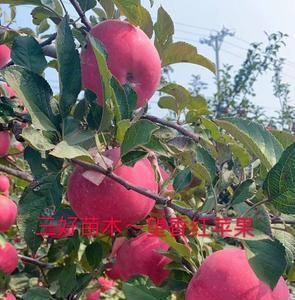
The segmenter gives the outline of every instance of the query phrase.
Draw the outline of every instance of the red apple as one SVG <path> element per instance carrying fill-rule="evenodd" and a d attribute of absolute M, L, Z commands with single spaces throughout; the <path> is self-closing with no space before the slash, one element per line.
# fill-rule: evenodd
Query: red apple
<path fill-rule="evenodd" d="M 103 230 L 112 219 L 117 222 L 116 224 L 121 231 L 129 225 L 134 224 L 144 219 L 151 211 L 155 203 L 155 201 L 132 190 L 128 190 L 118 183 L 111 179 L 97 172 L 86 170 L 78 165 L 69 179 L 67 191 L 68 199 L 74 212 L 79 218 L 94 217 L 99 219 Z M 114 174 L 133 184 L 157 193 L 157 185 L 154 178 L 154 173 L 147 159 L 142 159 L 135 164 L 134 167 L 123 166 L 120 161 L 114 164 Z M 107 151 L 104 155 L 109 160 L 117 162 L 120 149 L 117 148 Z"/>
<path fill-rule="evenodd" d="M 6 156 L 8 153 L 10 145 L 11 139 L 10 135 L 8 131 L 0 131 L 0 157 Z"/>
<path fill-rule="evenodd" d="M 117 251 L 116 256 L 116 262 L 112 265 L 111 269 L 108 273 L 109 277 L 115 280 L 120 279 L 127 282 L 129 278 L 136 275 L 146 275 L 157 285 L 159 285 L 167 279 L 170 271 L 163 268 L 172 261 L 156 251 L 160 249 L 165 250 L 169 250 L 169 245 L 168 245 L 157 237 L 149 233 L 143 233 L 135 238 L 125 241 Z"/>
<path fill-rule="evenodd" d="M 3 45 L 0 45 L 0 68 L 3 68 L 10 60 L 10 51 L 11 53 L 9 46 L 8 48 L 5 44 L 1 44 Z"/>
<path fill-rule="evenodd" d="M 16 268 L 18 264 L 18 255 L 17 251 L 13 245 L 8 242 L 6 242 L 6 244 L 4 246 L 0 244 L 0 270 L 6 274 L 11 274 Z"/>
<path fill-rule="evenodd" d="M 3 175 L 0 175 L 0 193 L 4 193 L 4 195 L 8 196 L 10 187 L 10 182 L 7 176 Z"/>
<path fill-rule="evenodd" d="M 100 290 L 103 292 L 107 291 L 114 287 L 115 286 L 115 282 L 114 281 L 102 276 L 98 278 L 98 283 L 99 283 L 101 287 Z"/>
<path fill-rule="evenodd" d="M 102 299 L 100 297 L 101 290 L 99 288 L 98 290 L 91 293 L 87 295 L 85 300 L 98 300 Z"/>
<path fill-rule="evenodd" d="M 17 207 L 15 203 L 7 197 L 2 195 L 0 195 L 0 232 L 4 232 L 8 230 L 15 222 L 17 215 Z"/>
<path fill-rule="evenodd" d="M 16 93 L 14 91 L 6 82 L 3 82 L 1 83 L 2 85 L 6 90 L 9 97 L 9 98 L 16 97 Z"/>
<path fill-rule="evenodd" d="M 15 294 L 9 293 L 5 295 L 7 296 L 3 299 L 6 300 L 16 300 L 16 299 L 14 295 Z"/>
<path fill-rule="evenodd" d="M 229 248 L 223 250 L 217 251 L 206 258 L 199 269 L 190 282 L 186 291 L 185 300 L 235 300 L 239 299 L 248 300 L 290 300 L 290 294 L 282 276 L 273 292 L 270 287 L 260 280 L 253 271 L 248 261 L 244 250 L 236 248 Z"/>
<path fill-rule="evenodd" d="M 22 143 L 21 142 L 17 142 L 14 146 L 16 150 L 20 151 L 18 152 L 23 152 L 24 151 L 24 147 Z"/>
<path fill-rule="evenodd" d="M 103 44 L 107 52 L 107 61 L 108 67 L 112 73 L 119 81 L 122 85 L 129 83 L 133 88 L 137 95 L 137 108 L 143 106 L 151 97 L 155 92 L 159 84 L 161 76 L 161 64 L 158 52 L 151 41 L 141 29 L 132 25 L 127 22 L 118 20 L 108 20 L 100 23 L 91 29 L 90 33 Z M 81 51 L 81 56 L 82 79 L 84 87 L 91 90 L 97 94 L 99 104 L 103 104 L 103 91 L 96 59 L 90 43 L 88 42 L 86 48 Z"/>

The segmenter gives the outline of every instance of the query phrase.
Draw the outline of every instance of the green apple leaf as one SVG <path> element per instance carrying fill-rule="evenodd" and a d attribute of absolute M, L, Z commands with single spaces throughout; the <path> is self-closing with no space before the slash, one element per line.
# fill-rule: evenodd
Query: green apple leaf
<path fill-rule="evenodd" d="M 24 300 L 54 300 L 54 299 L 51 295 L 48 289 L 39 287 L 32 287 L 27 291 L 23 297 Z"/>
<path fill-rule="evenodd" d="M 99 3 L 103 8 L 104 9 L 106 14 L 109 19 L 112 19 L 114 15 L 115 9 L 114 2 L 109 0 L 100 0 Z"/>
<path fill-rule="evenodd" d="M 157 49 L 161 57 L 161 55 L 163 51 L 168 45 L 172 43 L 172 37 L 174 33 L 174 25 L 173 21 L 169 15 L 161 5 L 158 10 L 157 19 L 157 21 L 154 26 L 155 34 L 155 45 Z"/>
<path fill-rule="evenodd" d="M 163 67 L 166 66 L 177 63 L 190 63 L 199 65 L 204 67 L 208 69 L 214 73 L 215 75 L 216 69 L 215 64 L 210 61 L 210 60 L 199 54 L 198 53 L 197 48 L 187 43 L 183 42 L 174 42 L 176 43 L 169 44 L 163 52 L 161 58 Z"/>
<path fill-rule="evenodd" d="M 247 179 L 240 184 L 235 191 L 232 200 L 232 205 L 233 205 L 244 202 L 246 200 L 250 199 L 255 195 L 256 191 L 256 187 L 255 182 L 251 179 Z"/>
<path fill-rule="evenodd" d="M 30 36 L 19 36 L 14 39 L 12 46 L 11 58 L 15 64 L 24 67 L 33 72 L 40 74 L 43 72 L 47 65 L 47 62 L 44 55 L 41 47 L 34 37 Z"/>
<path fill-rule="evenodd" d="M 189 168 L 185 168 L 185 169 L 178 172 L 173 182 L 173 187 L 176 192 L 180 192 L 186 188 L 191 182 L 192 180 L 192 176 L 191 169 Z"/>
<path fill-rule="evenodd" d="M 128 18 L 129 22 L 140 27 L 147 35 L 149 37 L 151 37 L 153 32 L 153 23 L 149 12 L 141 5 L 140 0 L 114 0 L 114 2 L 119 9 L 122 15 L 126 16 Z"/>
<path fill-rule="evenodd" d="M 43 222 L 38 219 L 42 214 L 44 215 L 48 209 L 53 211 L 60 206 L 61 201 L 62 197 L 62 188 L 60 184 L 60 176 L 56 175 L 57 174 L 51 175 L 46 174 L 42 179 L 41 177 L 36 185 L 31 185 L 26 189 L 21 198 L 18 204 L 18 215 L 17 222 L 21 235 L 25 240 L 29 248 L 34 252 L 36 252 L 42 242 L 42 237 L 35 234 L 43 230 L 39 225 Z"/>
<path fill-rule="evenodd" d="M 227 118 L 220 120 L 216 120 L 217 124 L 228 132 L 236 139 L 243 144 L 246 149 L 255 156 L 260 159 L 263 165 L 269 170 L 279 159 L 282 153 L 283 149 L 281 145 L 274 136 L 259 124 L 251 121 L 237 118 Z"/>
<path fill-rule="evenodd" d="M 277 284 L 280 277 L 284 272 L 286 267 L 286 255 L 284 246 L 276 240 L 275 241 L 269 240 L 263 240 L 249 241 L 249 240 L 244 242 L 246 247 L 246 251 L 249 262 L 254 272 L 256 273 L 257 277 L 268 285 L 273 289 Z"/>
<path fill-rule="evenodd" d="M 125 155 L 131 150 L 138 146 L 144 145 L 148 143 L 149 142 L 154 131 L 155 131 L 160 128 L 152 122 L 147 120 L 139 120 L 128 128 L 124 138 L 124 140 L 121 146 L 121 156 Z"/>
<path fill-rule="evenodd" d="M 271 134 L 275 136 L 277 140 L 281 143 L 285 150 L 288 146 L 289 146 L 295 142 L 295 135 L 285 131 L 273 130 L 271 130 Z"/>
<path fill-rule="evenodd" d="M 295 187 L 294 183 L 295 177 L 295 143 L 290 146 L 283 152 L 281 157 L 277 164 L 270 170 L 263 184 L 263 190 L 275 208 L 284 213 L 289 214 L 295 214 Z"/>
<path fill-rule="evenodd" d="M 16 93 L 19 98 L 23 100 L 27 109 L 28 109 L 32 119 L 33 124 L 35 128 L 47 131 L 57 131 L 58 119 L 53 113 L 51 106 L 52 100 L 52 91 L 47 81 L 42 77 L 37 74 L 19 66 L 11 66 L 0 71 L 0 73 L 5 80 Z"/>
<path fill-rule="evenodd" d="M 63 117 L 67 116 L 69 114 L 72 107 L 76 102 L 81 89 L 81 72 L 80 59 L 79 54 L 76 48 L 74 40 L 71 29 L 68 23 L 67 16 L 59 23 L 57 30 L 56 47 L 57 53 L 58 65 L 60 88 L 60 95 L 59 104 L 61 113 Z"/>
<path fill-rule="evenodd" d="M 52 150 L 55 146 L 51 141 L 47 135 L 46 137 L 42 130 L 35 129 L 31 127 L 26 127 L 22 132 L 22 136 L 30 145 L 32 147 L 40 151 L 45 151 Z"/>
<path fill-rule="evenodd" d="M 50 155 L 60 158 L 73 159 L 75 158 L 83 160 L 89 162 L 93 162 L 93 160 L 91 156 L 87 150 L 77 145 L 70 145 L 67 141 L 63 141 L 58 144 L 55 147 L 50 153 Z"/>

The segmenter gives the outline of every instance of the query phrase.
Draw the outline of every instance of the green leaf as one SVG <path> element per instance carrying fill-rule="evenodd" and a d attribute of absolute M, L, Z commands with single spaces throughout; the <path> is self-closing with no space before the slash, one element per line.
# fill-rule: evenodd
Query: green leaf
<path fill-rule="evenodd" d="M 140 0 L 114 0 L 114 2 L 119 9 L 122 15 L 125 15 L 128 19 L 129 22 L 140 27 L 147 35 L 147 36 L 151 37 L 153 32 L 153 25 L 151 17 L 148 11 L 140 4 Z"/>
<path fill-rule="evenodd" d="M 127 97 L 124 87 L 121 86 L 118 80 L 114 77 L 112 77 L 111 81 L 111 85 L 115 94 L 116 99 L 120 113 L 120 117 L 123 119 L 127 119 L 131 117 L 132 113 L 135 108 L 136 104 L 136 100 L 134 104 L 134 98 L 130 97 Z"/>
<path fill-rule="evenodd" d="M 178 114 L 179 113 L 179 109 L 177 101 L 174 97 L 170 96 L 163 96 L 159 99 L 158 104 L 158 106 L 163 109 L 169 109 L 173 111 Z"/>
<path fill-rule="evenodd" d="M 103 257 L 103 250 L 101 245 L 97 240 L 86 247 L 85 253 L 87 260 L 88 264 L 94 269 L 98 267 L 101 263 L 101 261 Z"/>
<path fill-rule="evenodd" d="M 264 282 L 268 285 L 273 289 L 276 285 L 280 277 L 284 272 L 286 267 L 285 250 L 281 243 L 277 241 L 267 240 L 260 240 L 258 241 L 245 241 L 247 257 L 252 268 L 256 274 L 258 278 Z"/>
<path fill-rule="evenodd" d="M 261 125 L 251 121 L 237 118 L 228 118 L 220 120 L 216 120 L 216 123 L 227 131 L 235 138 L 243 144 L 248 151 L 260 159 L 264 166 L 269 169 L 278 161 L 282 153 L 283 149 L 280 143 L 264 128 Z"/>
<path fill-rule="evenodd" d="M 114 14 L 115 10 L 114 2 L 109 0 L 100 0 L 99 3 L 102 6 L 106 13 L 107 17 L 107 18 L 112 19 Z"/>
<path fill-rule="evenodd" d="M 166 66 L 177 63 L 190 63 L 199 65 L 204 67 L 208 69 L 214 73 L 215 75 L 216 69 L 215 65 L 210 61 L 210 60 L 199 54 L 198 53 L 196 47 L 184 42 L 175 42 L 177 43 L 169 44 L 163 52 L 161 58 L 163 67 Z"/>
<path fill-rule="evenodd" d="M 55 14 L 51 11 L 48 9 L 44 7 L 35 7 L 32 11 L 31 13 L 32 17 L 33 24 L 38 25 L 40 25 L 42 22 L 48 18 L 52 18 L 56 17 L 56 14 Z"/>
<path fill-rule="evenodd" d="M 81 147 L 76 145 L 69 145 L 67 141 L 63 141 L 56 145 L 54 149 L 54 150 L 50 152 L 50 155 L 60 158 L 72 159 L 77 158 L 90 162 L 94 162 L 91 156 L 88 151 Z"/>
<path fill-rule="evenodd" d="M 131 300 L 139 300 L 137 299 L 144 300 L 167 300 L 171 293 L 167 290 L 156 287 L 149 287 L 142 285 L 138 286 L 127 283 L 123 283 L 123 291 L 126 297 L 126 299 Z"/>
<path fill-rule="evenodd" d="M 44 6 L 49 8 L 57 14 L 57 15 L 62 16 L 63 16 L 63 9 L 61 5 L 59 0 L 41 0 L 41 4 Z"/>
<path fill-rule="evenodd" d="M 0 74 L 16 93 L 20 99 L 24 101 L 26 107 L 29 111 L 34 125 L 36 129 L 57 131 L 56 126 L 58 123 L 56 116 L 53 113 L 50 103 L 52 98 L 52 91 L 49 85 L 46 80 L 42 77 L 35 73 L 25 69 L 19 66 L 14 66 L 1 70 Z"/>
<path fill-rule="evenodd" d="M 26 127 L 28 128 L 23 129 L 21 136 L 34 148 L 41 151 L 47 151 L 53 149 L 55 146 L 50 140 L 49 138 L 45 136 L 41 130 L 38 130 L 31 127 Z"/>
<path fill-rule="evenodd" d="M 35 253 L 40 246 L 42 241 L 42 237 L 35 234 L 41 231 L 40 224 L 41 220 L 37 219 L 49 209 L 54 212 L 60 205 L 62 197 L 62 188 L 60 184 L 60 177 L 55 175 L 47 175 L 39 180 L 37 184 L 30 185 L 25 191 L 22 195 L 18 205 L 18 216 L 17 223 L 21 234 L 24 238 L 29 248 Z"/>
<path fill-rule="evenodd" d="M 169 98 L 169 99 L 165 98 L 159 104 L 160 108 L 161 107 L 160 105 L 164 104 L 164 106 L 173 110 L 178 113 L 179 112 L 185 108 L 187 103 L 191 100 L 192 97 L 190 93 L 187 89 L 180 85 L 173 83 L 169 83 L 161 88 L 159 91 L 167 94 L 173 97 Z"/>
<path fill-rule="evenodd" d="M 59 104 L 61 112 L 63 116 L 67 116 L 75 103 L 78 95 L 81 89 L 81 70 L 79 54 L 76 48 L 73 36 L 70 27 L 68 23 L 67 17 L 64 17 L 58 26 L 56 42 L 57 57 L 58 61 L 60 85 L 60 97 Z"/>
<path fill-rule="evenodd" d="M 178 172 L 173 182 L 173 187 L 176 192 L 179 192 L 183 190 L 191 183 L 192 179 L 192 174 L 190 168 L 185 168 L 185 169 Z"/>
<path fill-rule="evenodd" d="M 78 1 L 83 12 L 85 12 L 95 7 L 97 3 L 97 1 L 95 0 L 78 0 Z"/>
<path fill-rule="evenodd" d="M 37 180 L 42 177 L 46 175 L 50 175 L 59 173 L 63 165 L 63 160 L 55 158 L 55 157 L 47 155 L 48 156 L 43 157 L 40 152 L 35 150 L 28 146 L 25 149 L 24 153 L 24 157 L 25 159 L 29 164 L 34 177 Z"/>
<path fill-rule="evenodd" d="M 238 160 L 241 166 L 241 167 L 245 167 L 249 165 L 251 161 L 251 157 L 249 153 L 248 153 L 246 149 L 245 149 L 240 145 L 236 143 L 229 143 L 228 145 L 234 157 L 234 158 Z"/>
<path fill-rule="evenodd" d="M 51 295 L 48 289 L 39 287 L 32 287 L 27 291 L 23 297 L 24 300 L 54 300 L 54 299 Z"/>
<path fill-rule="evenodd" d="M 153 132 L 160 128 L 159 127 L 150 121 L 146 120 L 139 120 L 130 127 L 127 131 L 123 142 L 121 146 L 121 156 L 123 156 L 136 147 L 139 146 L 147 144 L 150 140 Z"/>
<path fill-rule="evenodd" d="M 130 166 L 134 166 L 135 163 L 139 160 L 147 156 L 147 152 L 145 151 L 131 151 L 127 153 L 127 154 L 123 156 L 121 160 L 124 165 Z"/>
<path fill-rule="evenodd" d="M 155 34 L 155 45 L 157 49 L 161 57 L 161 55 L 163 51 L 168 45 L 172 43 L 172 37 L 174 33 L 174 26 L 173 21 L 170 16 L 161 5 L 158 10 L 157 19 L 157 21 L 154 26 Z"/>
<path fill-rule="evenodd" d="M 47 61 L 46 60 L 41 47 L 37 41 L 31 36 L 19 36 L 14 39 L 11 50 L 11 57 L 14 63 L 21 66 L 26 68 L 31 71 L 39 74 L 43 72 L 47 65 Z"/>
<path fill-rule="evenodd" d="M 215 161 L 214 159 L 207 150 L 199 146 L 197 146 L 196 149 L 196 158 L 197 162 L 201 163 L 208 171 L 210 178 L 210 182 L 213 182 L 217 174 L 217 170 Z"/>
<path fill-rule="evenodd" d="M 272 237 L 271 223 L 270 220 L 269 214 L 264 205 L 259 206 L 254 209 L 249 210 L 250 206 L 248 205 L 244 202 L 241 203 L 233 205 L 234 210 L 238 213 L 238 216 L 251 218 L 252 220 L 252 224 L 253 228 L 271 237 Z"/>
<path fill-rule="evenodd" d="M 274 206 L 276 208 L 280 211 L 287 214 L 295 214 L 295 187 L 294 183 L 295 179 L 295 143 L 290 146 L 283 152 L 281 157 L 279 161 L 269 172 L 263 184 L 263 191 L 267 196 Z"/>
<path fill-rule="evenodd" d="M 291 268 L 294 262 L 295 258 L 295 239 L 294 235 L 286 231 L 285 230 L 284 225 L 281 226 L 283 227 L 276 229 L 278 230 L 273 230 L 273 234 L 276 239 L 281 242 L 281 244 L 285 247 L 286 255 L 287 267 L 290 268 Z M 276 225 L 276 227 L 278 226 L 280 225 Z"/>
<path fill-rule="evenodd" d="M 117 141 L 121 144 L 123 141 L 126 133 L 128 129 L 131 125 L 131 123 L 129 119 L 127 120 L 121 120 L 121 121 L 117 123 L 117 128 L 116 137 Z"/>
<path fill-rule="evenodd" d="M 112 74 L 108 68 L 106 60 L 106 53 L 104 48 L 102 44 L 96 39 L 93 36 L 89 35 L 89 39 L 91 43 L 92 48 L 95 55 L 97 64 L 100 71 L 99 73 L 103 88 L 104 100 L 106 102 L 108 102 L 113 96 L 113 90 L 110 83 L 112 78 Z"/>
<path fill-rule="evenodd" d="M 82 127 L 79 121 L 75 119 L 72 117 L 67 117 L 64 119 L 63 126 L 64 140 L 70 145 L 78 145 L 82 146 L 87 142 L 94 139 L 95 132 L 90 130 L 84 129 Z"/>
<path fill-rule="evenodd" d="M 281 143 L 284 149 L 285 149 L 292 144 L 295 143 L 295 135 L 285 131 L 273 130 L 271 130 L 271 134 L 275 136 L 277 140 Z"/>
<path fill-rule="evenodd" d="M 256 191 L 256 187 L 255 182 L 251 179 L 247 179 L 241 183 L 235 191 L 232 200 L 232 205 L 237 204 L 243 202 L 248 199 L 250 199 L 255 195 Z"/>
<path fill-rule="evenodd" d="M 63 299 L 67 298 L 67 297 L 73 290 L 76 286 L 77 282 L 76 277 L 76 265 L 72 263 L 71 263 L 62 268 L 61 272 L 59 274 L 59 279 L 58 281 L 59 285 L 59 289 L 57 293 L 58 296 Z"/>

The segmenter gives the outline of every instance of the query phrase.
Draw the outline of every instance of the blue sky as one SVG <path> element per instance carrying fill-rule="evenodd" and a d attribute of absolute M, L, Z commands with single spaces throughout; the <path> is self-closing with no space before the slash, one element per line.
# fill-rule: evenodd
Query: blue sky
<path fill-rule="evenodd" d="M 190 0 L 155 0 L 155 4 L 151 10 L 152 15 L 154 20 L 156 18 L 157 10 L 160 5 L 164 7 L 172 17 L 175 23 L 175 40 L 183 40 L 191 43 L 195 45 L 200 53 L 214 60 L 214 55 L 213 50 L 206 46 L 199 43 L 199 39 L 210 34 L 210 30 L 218 30 L 225 26 L 235 31 L 236 37 L 228 37 L 223 45 L 221 52 L 221 62 L 234 65 L 237 69 L 245 56 L 246 50 L 250 42 L 261 41 L 266 41 L 265 31 L 269 33 L 277 31 L 281 31 L 288 34 L 287 45 L 281 52 L 282 56 L 288 60 L 284 71 L 284 79 L 291 84 L 291 92 L 292 102 L 295 106 L 295 4 L 295 0 L 286 0 L 282 1 L 274 0 L 208 0 L 204 1 Z M 203 80 L 209 84 L 208 95 L 212 94 L 215 88 L 212 74 L 208 71 L 198 66 L 186 64 L 176 65 L 172 79 L 181 84 L 187 86 L 192 74 L 200 74 Z M 260 79 L 256 86 L 257 96 L 253 101 L 261 106 L 263 106 L 268 114 L 273 114 L 274 110 L 278 108 L 280 103 L 272 96 L 271 75 L 269 74 Z M 32 26 L 30 14 L 30 7 L 27 6 L 18 10 L 17 24 L 21 26 Z M 165 112 L 158 109 L 156 103 L 157 98 L 152 98 L 152 112 L 158 114 L 163 114 Z M 57 85 L 57 81 L 50 72 L 48 79 L 55 88 Z M 142 0 L 142 2 L 147 8 L 149 5 L 149 0 Z M 70 13 L 75 17 L 75 12 L 71 9 Z M 66 6 L 69 2 L 68 0 L 64 0 Z"/>

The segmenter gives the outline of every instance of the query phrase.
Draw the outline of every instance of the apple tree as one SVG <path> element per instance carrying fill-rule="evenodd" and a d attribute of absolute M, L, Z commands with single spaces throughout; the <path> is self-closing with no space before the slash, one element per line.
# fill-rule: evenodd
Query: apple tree
<path fill-rule="evenodd" d="M 144 7 L 140 0 L 0 0 L 0 4 L 6 4 L 0 38 L 0 173 L 0 299 L 111 299 L 150 300 L 154 299 L 217 300 L 234 299 L 289 300 L 292 292 L 292 283 L 295 279 L 295 188 L 295 136 L 285 131 L 270 131 L 256 122 L 233 117 L 215 119 L 208 108 L 206 99 L 192 94 L 184 87 L 176 83 L 163 83 L 160 78 L 170 66 L 179 63 L 194 64 L 197 72 L 201 67 L 215 74 L 215 65 L 186 42 L 174 41 L 174 23 L 166 10 L 160 6 L 154 23 L 150 12 L 155 9 L 153 1 L 149 0 L 149 7 Z M 31 16 L 37 30 L 13 26 L 18 6 L 31 5 Z M 149 114 L 150 98 L 157 99 L 159 108 L 177 116 L 173 121 Z M 51 87 L 48 80 L 49 71 L 59 78 L 59 89 Z M 70 10 L 76 13 L 76 18 L 69 15 Z"/>

